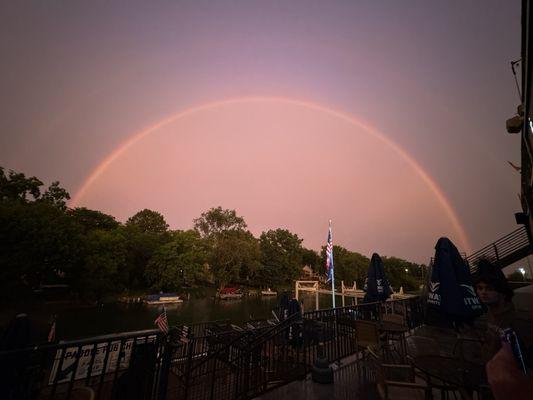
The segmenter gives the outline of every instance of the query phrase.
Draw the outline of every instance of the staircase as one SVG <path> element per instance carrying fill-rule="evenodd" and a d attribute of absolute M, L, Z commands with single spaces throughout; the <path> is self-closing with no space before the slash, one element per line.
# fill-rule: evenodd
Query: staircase
<path fill-rule="evenodd" d="M 518 261 L 533 253 L 531 245 L 525 225 L 521 227 L 470 255 L 465 258 L 472 272 L 477 271 L 477 264 L 479 260 L 486 259 L 501 269 Z"/>

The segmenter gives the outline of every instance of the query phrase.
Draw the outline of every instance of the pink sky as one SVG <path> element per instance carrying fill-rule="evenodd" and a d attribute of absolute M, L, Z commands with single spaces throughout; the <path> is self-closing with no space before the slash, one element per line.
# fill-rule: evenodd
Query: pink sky
<path fill-rule="evenodd" d="M 189 228 L 193 218 L 214 205 L 238 210 L 256 234 L 267 228 L 287 227 L 304 238 L 307 246 L 317 248 L 325 241 L 328 218 L 333 219 L 335 242 L 368 255 L 373 251 L 427 262 L 437 237 L 448 234 L 463 251 L 479 249 L 517 228 L 513 214 L 519 210 L 520 175 L 506 162 L 520 163 L 519 137 L 505 133 L 505 120 L 514 114 L 519 101 L 509 62 L 520 57 L 520 1 L 429 2 L 425 0 L 395 1 L 267 1 L 234 0 L 179 2 L 133 0 L 124 2 L 3 2 L 0 7 L 0 165 L 49 182 L 57 180 L 72 194 L 77 193 L 94 171 L 141 131 L 189 108 L 230 98 L 253 97 L 290 98 L 324 106 L 369 124 L 399 146 L 423 169 L 426 179 L 391 147 L 331 115 L 291 106 L 251 106 L 242 105 L 197 113 L 158 130 L 132 146 L 109 165 L 80 198 L 79 205 L 100 208 L 123 220 L 141 209 L 150 207 L 163 213 L 173 228 Z M 447 200 L 437 197 L 430 181 L 434 181 Z M 457 224 L 463 226 L 467 239 L 462 239 Z M 450 206 L 458 220 L 450 219 Z"/>
<path fill-rule="evenodd" d="M 285 100 L 269 99 L 256 99 L 224 103 L 188 114 L 151 131 L 131 144 L 108 163 L 71 204 L 102 210 L 124 221 L 140 209 L 146 207 L 162 212 L 173 229 L 186 229 L 192 227 L 192 220 L 211 207 L 220 206 L 233 209 L 244 216 L 255 235 L 269 229 L 286 228 L 300 235 L 306 246 L 317 249 L 323 245 L 328 218 L 334 220 L 335 242 L 368 255 L 375 251 L 426 263 L 431 255 L 435 241 L 442 235 L 455 239 L 463 249 L 468 245 L 440 198 L 408 160 L 386 139 L 328 111 Z"/>

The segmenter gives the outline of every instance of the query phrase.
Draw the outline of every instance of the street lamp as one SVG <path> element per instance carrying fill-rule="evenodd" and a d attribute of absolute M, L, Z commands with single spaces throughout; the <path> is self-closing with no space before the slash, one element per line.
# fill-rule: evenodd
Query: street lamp
<path fill-rule="evenodd" d="M 522 274 L 523 280 L 524 282 L 525 280 L 525 269 L 523 268 L 518 268 L 518 271 Z"/>
<path fill-rule="evenodd" d="M 405 272 L 408 273 L 409 272 L 408 268 L 405 268 Z"/>

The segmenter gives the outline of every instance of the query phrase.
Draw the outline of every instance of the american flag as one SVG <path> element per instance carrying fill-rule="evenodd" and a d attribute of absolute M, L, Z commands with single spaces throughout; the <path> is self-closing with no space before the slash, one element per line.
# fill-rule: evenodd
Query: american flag
<path fill-rule="evenodd" d="M 329 223 L 328 238 L 327 237 L 326 255 L 326 270 L 327 278 L 326 282 L 328 282 L 332 280 L 334 272 L 333 251 L 332 233 L 331 224 L 331 220 Z"/>
<path fill-rule="evenodd" d="M 169 330 L 169 328 L 166 311 L 165 307 L 163 307 L 163 310 L 161 314 L 155 319 L 154 324 L 157 325 L 160 330 L 165 333 L 168 334 Z"/>
<path fill-rule="evenodd" d="M 53 342 L 55 339 L 56 325 L 56 321 L 54 320 L 51 326 L 48 336 L 48 342 Z"/>

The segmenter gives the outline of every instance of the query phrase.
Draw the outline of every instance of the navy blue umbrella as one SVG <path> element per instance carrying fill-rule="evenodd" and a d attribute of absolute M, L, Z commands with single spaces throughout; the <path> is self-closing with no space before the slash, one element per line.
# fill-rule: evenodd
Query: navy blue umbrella
<path fill-rule="evenodd" d="M 378 254 L 374 253 L 372 256 L 365 283 L 364 289 L 366 292 L 364 302 L 384 301 L 390 297 L 390 286 L 385 273 L 383 262 Z"/>
<path fill-rule="evenodd" d="M 443 237 L 439 239 L 435 247 L 435 256 L 428 287 L 427 312 L 427 323 L 432 325 L 447 326 L 457 326 L 463 323 L 469 323 L 482 313 L 482 308 L 473 286 L 469 268 L 453 243 L 447 238 Z"/>

